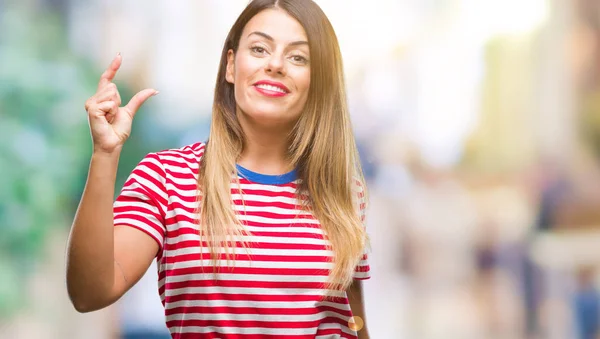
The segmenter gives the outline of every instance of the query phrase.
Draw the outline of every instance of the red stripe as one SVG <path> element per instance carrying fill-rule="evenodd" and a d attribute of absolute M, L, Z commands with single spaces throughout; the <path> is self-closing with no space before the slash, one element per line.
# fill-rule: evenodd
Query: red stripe
<path fill-rule="evenodd" d="M 325 245 L 312 244 L 296 243 L 277 243 L 259 242 L 255 241 L 251 243 L 253 248 L 266 249 L 286 249 L 309 250 L 321 250 L 325 249 Z M 208 243 L 203 240 L 201 244 L 199 241 L 181 241 L 176 244 L 169 243 L 165 243 L 165 250 L 172 250 L 193 247 L 199 246 L 208 247 Z M 235 242 L 234 246 L 239 248 L 243 248 L 241 242 Z M 182 244 L 186 244 L 188 246 L 183 246 Z"/>
<path fill-rule="evenodd" d="M 135 214 L 130 214 L 120 213 L 114 217 L 114 225 L 126 225 L 130 226 L 139 227 L 138 225 L 135 225 L 125 220 L 126 219 L 131 219 L 136 220 L 152 229 L 156 230 L 163 238 L 164 236 L 164 230 L 160 228 L 151 222 L 146 218 L 144 216 L 140 216 Z M 151 234 L 147 230 L 146 233 Z M 162 248 L 162 244 L 161 245 Z"/>
<path fill-rule="evenodd" d="M 196 181 L 196 177 L 193 175 L 197 175 L 198 173 L 197 169 L 192 170 L 192 169 L 184 167 L 177 167 L 180 168 L 185 171 L 184 172 L 180 171 L 175 171 L 171 169 L 175 166 L 167 166 L 169 167 L 165 167 L 165 171 L 169 178 L 174 178 L 178 180 L 192 180 Z"/>
<path fill-rule="evenodd" d="M 163 216 L 151 210 L 151 209 L 138 206 L 130 205 L 125 206 L 114 207 L 113 213 L 116 214 L 115 218 L 119 218 L 128 217 L 134 214 L 131 212 L 139 212 L 143 214 L 146 214 L 154 218 L 158 221 L 163 222 Z M 137 200 L 133 199 L 118 199 L 119 202 L 127 202 L 127 200 L 133 200 L 137 202 Z M 146 217 L 145 219 L 151 219 Z"/>
<path fill-rule="evenodd" d="M 174 289 L 202 287 L 224 287 L 247 288 L 263 288 L 286 289 L 320 289 L 324 288 L 324 284 L 320 282 L 299 282 L 265 281 L 237 280 L 226 280 L 223 279 L 219 280 L 193 280 L 178 282 L 166 283 L 165 288 L 170 290 Z"/>
<path fill-rule="evenodd" d="M 281 255 L 261 255 L 253 254 L 250 259 L 247 254 L 234 254 L 236 255 L 229 255 L 237 261 L 259 261 L 286 262 L 319 262 L 317 263 L 326 262 L 330 257 L 328 256 L 303 256 Z M 197 260 L 211 260 L 210 253 L 198 253 L 194 254 L 186 254 L 165 258 L 164 263 L 170 264 L 178 262 L 183 262 Z M 228 256 L 224 253 L 217 254 L 219 259 L 226 260 Z"/>
<path fill-rule="evenodd" d="M 233 294 L 227 293 L 214 293 L 202 294 L 188 293 L 186 294 L 182 294 L 170 296 L 165 299 L 170 303 L 173 303 L 186 300 L 212 300 L 237 301 L 260 302 L 320 302 L 324 301 L 325 297 L 321 295 L 297 295 L 293 294 L 283 295 L 248 294 L 237 293 Z M 337 297 L 328 297 L 327 301 L 344 305 L 348 305 L 348 299 Z"/>
<path fill-rule="evenodd" d="M 275 339 L 283 338 L 290 339 L 313 339 L 316 337 L 313 335 L 299 335 L 287 334 L 283 336 L 281 335 L 253 334 L 237 334 L 217 332 L 210 332 L 208 333 L 200 333 L 196 334 L 194 333 L 172 334 L 172 339 L 266 339 L 272 338 Z M 173 326 L 172 332 L 178 330 L 179 326 Z M 357 337 L 347 337 L 355 339 Z"/>

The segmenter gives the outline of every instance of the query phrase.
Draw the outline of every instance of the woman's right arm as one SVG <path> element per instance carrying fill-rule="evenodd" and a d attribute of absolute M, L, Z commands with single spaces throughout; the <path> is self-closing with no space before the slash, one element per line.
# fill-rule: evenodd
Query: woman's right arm
<path fill-rule="evenodd" d="M 116 87 L 112 81 L 121 63 L 121 56 L 118 55 L 101 77 L 97 93 L 86 102 L 86 106 L 94 148 L 90 164 L 87 182 L 71 229 L 67 247 L 67 262 L 66 273 L 68 294 L 75 308 L 80 312 L 89 312 L 103 308 L 115 302 L 142 277 L 155 257 L 159 247 L 156 241 L 141 231 L 131 227 L 114 227 L 113 218 L 113 207 L 114 189 L 121 147 L 130 134 L 132 119 L 139 108 L 149 97 L 158 93 L 152 89 L 147 89 L 137 93 L 125 107 L 120 107 L 120 97 Z"/>

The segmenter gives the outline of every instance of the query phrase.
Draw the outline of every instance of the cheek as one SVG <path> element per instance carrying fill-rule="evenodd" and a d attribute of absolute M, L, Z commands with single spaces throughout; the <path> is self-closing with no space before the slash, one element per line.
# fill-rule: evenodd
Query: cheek
<path fill-rule="evenodd" d="M 310 85 L 310 72 L 305 72 L 299 77 L 298 78 L 298 90 L 302 92 L 302 96 L 303 100 L 306 100 L 309 91 Z"/>
<path fill-rule="evenodd" d="M 248 76 L 249 72 L 248 70 L 247 59 L 243 57 L 238 57 L 235 62 L 234 77 L 235 81 L 234 86 L 234 94 L 236 102 L 240 104 L 244 105 L 245 101 L 245 97 L 244 93 L 248 85 Z"/>
<path fill-rule="evenodd" d="M 261 59 L 256 58 L 246 55 L 240 55 L 237 59 L 235 65 L 235 72 L 236 82 L 246 83 L 251 80 L 250 77 L 258 71 L 262 69 L 263 63 Z"/>
<path fill-rule="evenodd" d="M 252 83 L 257 80 L 256 74 L 259 74 L 263 66 L 261 59 L 253 58 L 249 56 L 241 55 L 236 61 L 234 74 L 235 78 L 235 95 L 236 101 L 241 102 L 245 102 L 245 96 L 249 89 Z"/>
<path fill-rule="evenodd" d="M 301 93 L 302 93 L 302 96 L 306 96 L 308 94 L 308 90 L 310 86 L 310 71 L 303 70 L 298 72 L 294 75 L 294 77 L 296 85 L 296 89 Z"/>

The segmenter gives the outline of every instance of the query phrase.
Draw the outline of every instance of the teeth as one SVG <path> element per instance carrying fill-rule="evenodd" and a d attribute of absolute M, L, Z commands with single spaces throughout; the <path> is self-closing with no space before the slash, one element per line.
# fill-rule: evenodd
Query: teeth
<path fill-rule="evenodd" d="M 272 91 L 274 91 L 282 93 L 286 93 L 286 91 L 278 87 L 266 84 L 258 84 L 260 85 L 256 85 L 256 87 L 267 90 Z"/>

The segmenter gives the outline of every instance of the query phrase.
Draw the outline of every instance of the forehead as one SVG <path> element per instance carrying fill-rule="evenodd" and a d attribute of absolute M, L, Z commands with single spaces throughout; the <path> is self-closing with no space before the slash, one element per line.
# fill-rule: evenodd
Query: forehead
<path fill-rule="evenodd" d="M 246 25 L 242 33 L 241 39 L 243 40 L 247 39 L 249 34 L 256 31 L 265 33 L 274 38 L 275 41 L 284 43 L 303 40 L 306 41 L 308 40 L 304 29 L 300 23 L 285 11 L 280 9 L 266 9 L 255 15 Z"/>

